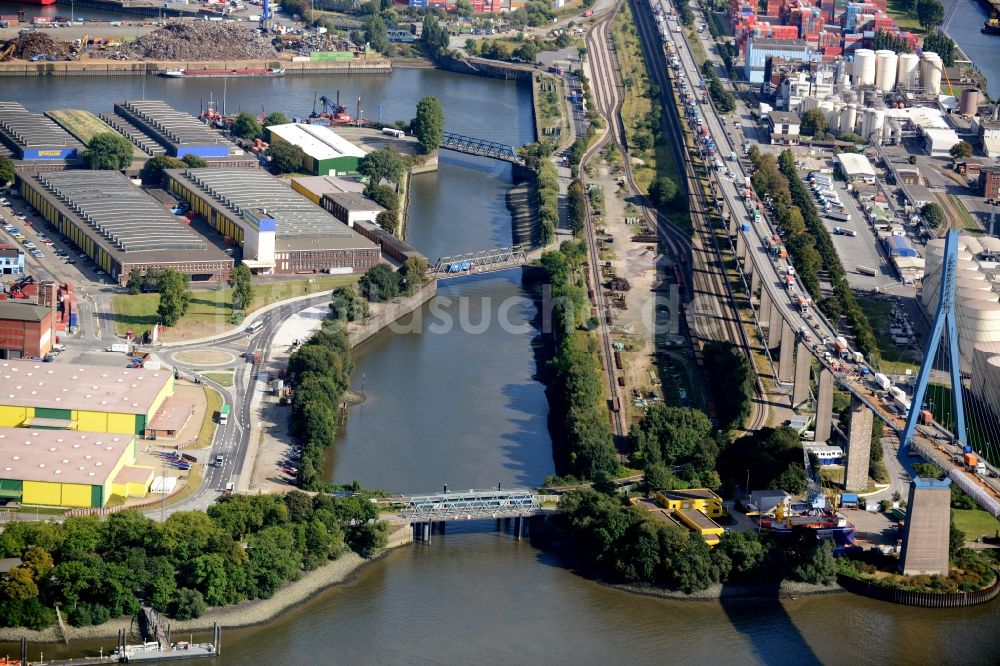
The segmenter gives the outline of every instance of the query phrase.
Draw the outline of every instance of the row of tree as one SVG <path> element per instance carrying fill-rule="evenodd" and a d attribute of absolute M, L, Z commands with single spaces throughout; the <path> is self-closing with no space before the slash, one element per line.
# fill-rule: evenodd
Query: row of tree
<path fill-rule="evenodd" d="M 726 90 L 717 74 L 711 61 L 707 60 L 703 63 L 702 72 L 707 84 L 707 88 L 718 111 L 722 113 L 729 113 L 736 109 L 736 101 L 734 96 L 730 91 Z"/>
<path fill-rule="evenodd" d="M 105 518 L 73 516 L 62 522 L 12 522 L 0 534 L 0 557 L 20 558 L 23 563 L 0 576 L 0 626 L 46 628 L 55 622 L 54 606 L 58 605 L 69 624 L 87 626 L 137 612 L 142 601 L 180 620 L 201 616 L 206 607 L 234 604 L 245 600 L 270 597 L 279 586 L 342 555 L 348 547 L 365 556 L 386 544 L 386 526 L 376 522 L 378 509 L 362 494 L 341 498 L 321 494 L 311 497 L 297 490 L 284 495 L 235 495 L 221 500 L 205 512 L 176 512 L 159 524 L 132 510 L 119 511 Z"/>
<path fill-rule="evenodd" d="M 590 313 L 583 272 L 586 250 L 584 243 L 579 241 L 565 241 L 558 251 L 545 253 L 540 261 L 548 276 L 554 304 L 553 313 L 556 354 L 550 365 L 552 376 L 549 395 L 554 434 L 554 454 L 557 473 L 585 480 L 593 479 L 600 474 L 613 475 L 618 469 L 618 459 L 608 419 L 596 338 L 577 330 L 589 319 Z"/>
<path fill-rule="evenodd" d="M 717 582 L 739 585 L 757 585 L 777 582 L 786 577 L 809 583 L 831 584 L 836 580 L 836 566 L 830 542 L 817 542 L 814 531 L 808 529 L 794 535 L 789 542 L 779 544 L 766 535 L 759 535 L 753 532 L 733 532 L 724 534 L 716 547 L 710 550 L 700 535 L 656 518 L 640 507 L 632 506 L 623 497 L 588 489 L 567 493 L 560 501 L 561 514 L 557 520 L 569 542 L 567 549 L 580 564 L 603 578 L 615 582 L 656 584 L 689 593 L 704 589 Z"/>
<path fill-rule="evenodd" d="M 704 367 L 713 397 L 720 429 L 724 431 L 742 429 L 751 412 L 756 373 L 747 357 L 736 347 L 728 342 L 710 341 L 703 348 Z"/>
<path fill-rule="evenodd" d="M 539 232 L 539 240 L 541 245 L 546 245 L 553 240 L 559 221 L 559 196 L 558 173 L 554 164 L 550 159 L 542 159 L 537 162 L 537 187 L 536 197 L 540 227 Z"/>
<path fill-rule="evenodd" d="M 631 464 L 641 466 L 645 471 L 647 488 L 652 491 L 705 487 L 715 490 L 720 489 L 721 481 L 715 467 L 720 451 L 720 441 L 725 445 L 725 439 L 715 433 L 712 423 L 703 411 L 697 409 L 656 404 L 648 409 L 641 420 L 630 428 L 629 438 L 633 454 Z"/>

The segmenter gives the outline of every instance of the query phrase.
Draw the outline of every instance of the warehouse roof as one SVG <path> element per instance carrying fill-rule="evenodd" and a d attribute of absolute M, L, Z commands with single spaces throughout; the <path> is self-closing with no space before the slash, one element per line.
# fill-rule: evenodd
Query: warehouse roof
<path fill-rule="evenodd" d="M 235 148 L 234 144 L 190 114 L 175 110 L 164 102 L 157 100 L 139 100 L 115 103 L 116 114 L 121 109 L 136 116 L 148 125 L 165 139 L 176 146 L 183 144 L 229 145 Z"/>
<path fill-rule="evenodd" d="M 366 151 L 341 137 L 327 127 L 319 125 L 289 123 L 281 125 L 269 126 L 267 130 L 289 143 L 301 147 L 306 155 L 316 160 L 323 160 L 347 157 L 362 157 L 366 156 Z"/>
<path fill-rule="evenodd" d="M 248 216 L 256 218 L 264 214 L 275 220 L 276 250 L 290 250 L 358 248 L 375 248 L 374 244 L 352 230 L 325 210 L 295 191 L 279 179 L 256 169 L 208 169 L 168 170 L 168 175 L 202 191 L 208 198 L 213 199 L 234 218 L 245 225 Z"/>
<path fill-rule="evenodd" d="M 863 155 L 855 153 L 839 153 L 835 157 L 845 174 L 849 177 L 875 177 L 875 170 L 867 158 Z"/>
<path fill-rule="evenodd" d="M 49 118 L 42 114 L 30 112 L 21 105 L 15 102 L 0 102 L 0 129 L 11 140 L 22 148 L 45 147 L 62 147 L 83 149 L 83 145 L 78 140 Z"/>
<path fill-rule="evenodd" d="M 170 372 L 96 366 L 45 363 L 21 360 L 0 360 L 0 405 L 127 414 L 147 414 L 157 397 L 172 378 Z"/>
<path fill-rule="evenodd" d="M 325 194 L 329 194 L 341 192 L 363 192 L 364 186 L 359 180 L 347 177 L 329 175 L 327 176 L 317 176 L 295 177 L 291 181 L 320 198 Z"/>
<path fill-rule="evenodd" d="M 709 489 L 700 489 L 674 490 L 662 491 L 663 496 L 672 500 L 682 500 L 721 499 L 718 495 Z"/>
<path fill-rule="evenodd" d="M 52 309 L 32 304 L 15 302 L 15 301 L 6 300 L 0 302 L 0 320 L 10 320 L 28 322 L 40 322 L 48 315 L 52 313 Z"/>
<path fill-rule="evenodd" d="M 0 428 L 0 477 L 8 479 L 93 485 L 103 485 L 133 441 L 134 436 L 121 434 L 51 430 L 33 430 L 29 428 Z"/>
<path fill-rule="evenodd" d="M 71 170 L 38 174 L 37 178 L 46 188 L 66 203 L 93 228 L 123 251 L 183 249 L 205 250 L 208 244 L 173 215 L 165 211 L 161 205 L 119 173 L 110 171 Z"/>
<path fill-rule="evenodd" d="M 701 511 L 696 509 L 678 509 L 675 513 L 686 518 L 696 525 L 702 530 L 719 529 L 721 526 Z"/>
<path fill-rule="evenodd" d="M 327 194 L 324 196 L 350 212 L 365 211 L 370 211 L 381 212 L 387 209 L 360 193 L 352 192 L 342 192 Z"/>

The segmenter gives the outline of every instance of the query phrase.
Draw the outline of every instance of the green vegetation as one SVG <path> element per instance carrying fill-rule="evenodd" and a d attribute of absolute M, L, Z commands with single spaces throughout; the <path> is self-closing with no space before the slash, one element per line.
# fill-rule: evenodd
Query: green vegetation
<path fill-rule="evenodd" d="M 593 335 L 578 330 L 589 317 L 583 263 L 587 255 L 583 242 L 565 241 L 558 251 L 545 253 L 540 260 L 552 286 L 554 331 L 557 352 L 550 364 L 553 378 L 549 394 L 554 432 L 561 435 L 553 445 L 557 474 L 570 474 L 580 479 L 589 480 L 601 475 L 612 475 L 618 470 L 618 459 L 605 406 L 601 369 L 597 359 L 597 341 Z"/>
<path fill-rule="evenodd" d="M 46 111 L 47 115 L 72 134 L 85 145 L 96 135 L 100 133 L 117 133 L 116 131 L 93 114 L 87 111 L 69 109 Z M 132 155 L 136 158 L 143 158 L 146 154 L 136 146 L 132 146 Z"/>
<path fill-rule="evenodd" d="M 370 183 L 379 184 L 384 180 L 398 184 L 404 173 L 405 166 L 398 153 L 389 148 L 369 152 L 358 161 L 358 173 L 368 178 Z"/>
<path fill-rule="evenodd" d="M 770 155 L 766 155 L 754 146 L 749 153 L 755 169 L 752 179 L 753 187 L 763 199 L 766 194 L 774 199 L 773 213 L 777 226 L 785 232 L 784 241 L 793 264 L 808 292 L 827 317 L 835 322 L 842 316 L 852 328 L 857 346 L 871 365 L 877 367 L 879 350 L 870 325 L 847 281 L 844 269 L 828 231 L 820 219 L 817 210 L 808 190 L 797 173 L 794 155 L 788 150 L 783 151 L 777 161 Z M 819 271 L 826 270 L 833 288 L 833 297 L 824 297 L 820 288 Z"/>
<path fill-rule="evenodd" d="M 188 290 L 186 276 L 172 269 L 166 269 L 160 274 L 159 285 L 159 301 L 157 309 L 157 315 L 162 323 L 166 326 L 174 326 L 186 312 L 191 300 L 191 294 Z"/>
<path fill-rule="evenodd" d="M 903 373 L 907 369 L 917 370 L 918 364 L 916 354 L 910 350 L 902 348 L 895 344 L 890 333 L 892 302 L 886 298 L 881 298 L 874 296 L 864 295 L 858 298 L 858 302 L 871 324 L 880 353 L 880 367 L 887 372 Z"/>
<path fill-rule="evenodd" d="M 935 28 L 925 36 L 923 44 L 923 50 L 936 53 L 941 57 L 942 61 L 945 66 L 954 66 L 957 48 L 953 40 L 940 30 Z"/>
<path fill-rule="evenodd" d="M 371 48 L 380 53 L 387 53 L 389 46 L 386 23 L 378 12 L 374 12 L 365 17 L 363 22 L 365 42 L 370 45 Z"/>
<path fill-rule="evenodd" d="M 918 0 L 916 7 L 916 11 L 917 19 L 921 27 L 925 30 L 929 30 L 934 27 L 941 25 L 944 17 L 944 6 L 937 0 Z"/>
<path fill-rule="evenodd" d="M 291 430 L 302 446 L 302 457 L 297 474 L 297 484 L 305 490 L 321 490 L 328 486 L 321 478 L 326 449 L 332 447 L 340 422 L 340 412 L 343 393 L 348 389 L 354 367 L 347 335 L 341 324 L 326 319 L 322 328 L 289 357 L 286 378 L 294 388 L 292 403 Z"/>
<path fill-rule="evenodd" d="M 312 498 L 297 490 L 283 495 L 234 495 L 209 508 L 207 512 L 176 512 L 160 524 L 131 509 L 100 518 L 71 516 L 61 523 L 28 521 L 8 523 L 0 537 L 0 557 L 21 557 L 23 564 L 0 576 L 0 626 L 46 628 L 55 622 L 54 606 L 59 604 L 64 618 L 75 626 L 95 625 L 139 610 L 141 600 L 178 619 L 196 617 L 208 606 L 236 604 L 245 600 L 270 597 L 281 585 L 342 555 L 348 546 L 366 557 L 385 543 L 386 525 L 376 522 L 377 510 L 366 495 L 358 494 L 340 499 L 322 493 Z"/>
<path fill-rule="evenodd" d="M 541 223 L 540 240 L 542 245 L 546 245 L 554 239 L 559 219 L 558 207 L 559 199 L 558 174 L 554 165 L 550 160 L 542 160 L 539 167 L 537 179 L 537 197 L 539 218 Z"/>
<path fill-rule="evenodd" d="M 253 295 L 252 274 L 249 268 L 242 264 L 232 269 L 229 284 L 232 289 L 233 305 L 234 310 L 242 311 L 247 309 L 253 300 Z"/>
<path fill-rule="evenodd" d="M 750 415 L 756 375 L 747 357 L 730 343 L 711 341 L 703 348 L 704 365 L 712 393 L 715 397 L 716 412 L 722 430 L 740 430 Z"/>
<path fill-rule="evenodd" d="M 367 270 L 358 283 L 362 294 L 371 302 L 381 302 L 390 301 L 401 293 L 403 285 L 402 275 L 387 264 L 381 263 Z"/>
<path fill-rule="evenodd" d="M 827 118 L 821 109 L 810 109 L 803 114 L 801 118 L 800 134 L 807 136 L 813 136 L 817 134 L 825 132 L 828 127 Z"/>
<path fill-rule="evenodd" d="M 275 126 L 280 125 L 289 124 L 293 121 L 288 116 L 281 112 L 272 112 L 266 116 L 263 125 L 265 127 Z"/>
<path fill-rule="evenodd" d="M 330 311 L 330 317 L 335 320 L 349 322 L 368 320 L 370 313 L 368 301 L 360 297 L 356 288 L 352 286 L 344 286 L 334 290 L 331 296 Z"/>
<path fill-rule="evenodd" d="M 439 101 L 435 97 L 429 96 L 421 99 L 418 103 L 416 109 L 416 116 L 411 124 L 413 131 L 424 153 L 429 153 L 437 149 L 441 143 L 444 125 L 444 114 Z"/>
<path fill-rule="evenodd" d="M 14 181 L 16 174 L 15 166 L 12 160 L 7 155 L 0 155 L 0 186 L 5 186 Z"/>
<path fill-rule="evenodd" d="M 686 26 L 693 24 L 694 17 L 689 5 L 689 0 L 672 0 L 673 3 L 676 9 L 678 18 L 681 25 Z"/>
<path fill-rule="evenodd" d="M 711 61 L 706 60 L 701 67 L 703 75 L 707 83 L 708 90 L 718 111 L 723 114 L 732 112 L 736 107 L 736 103 L 735 98 L 732 93 L 725 89 L 715 70 Z"/>
<path fill-rule="evenodd" d="M 1000 461 L 1000 456 L 997 455 L 996 440 L 990 433 L 996 431 L 992 419 L 992 411 L 986 405 L 978 404 L 978 398 L 965 391 L 965 409 L 968 444 L 977 452 L 992 461 Z M 951 432 L 955 432 L 956 426 L 953 397 L 950 386 L 929 382 L 924 399 L 928 409 L 933 413 L 935 420 Z"/>
<path fill-rule="evenodd" d="M 305 161 L 306 156 L 301 147 L 282 141 L 276 141 L 271 143 L 265 154 L 270 158 L 270 163 L 273 171 L 278 174 L 289 173 L 295 173 L 301 170 Z"/>
<path fill-rule="evenodd" d="M 664 211 L 673 210 L 683 203 L 683 199 L 677 195 L 681 194 L 676 183 L 671 177 L 663 176 L 652 182 L 649 188 L 649 196 L 652 202 L 660 209 Z"/>
<path fill-rule="evenodd" d="M 881 587 L 939 594 L 976 591 L 988 586 L 994 581 L 996 574 L 990 556 L 965 548 L 961 548 L 952 554 L 950 570 L 948 576 L 932 575 L 904 576 L 897 573 L 898 557 L 883 554 L 878 549 L 870 549 L 856 557 L 837 559 L 838 572 L 846 576 L 871 583 Z M 964 536 L 952 523 L 953 539 L 964 540 Z"/>
<path fill-rule="evenodd" d="M 261 136 L 263 132 L 263 128 L 261 124 L 253 114 L 243 111 L 238 113 L 233 123 L 231 131 L 236 136 L 248 140 L 252 140 Z"/>
<path fill-rule="evenodd" d="M 784 427 L 778 429 L 766 428 L 748 433 L 725 448 L 719 457 L 718 470 L 730 489 L 735 490 L 744 484 L 749 471 L 752 486 L 756 488 L 782 489 L 794 494 L 806 491 L 806 480 L 801 443 L 795 431 Z"/>
<path fill-rule="evenodd" d="M 716 490 L 722 485 L 715 466 L 721 448 L 715 438 L 712 425 L 706 414 L 700 410 L 683 407 L 668 407 L 659 403 L 649 408 L 641 420 L 630 429 L 629 437 L 633 452 L 632 464 L 645 468 L 647 475 L 647 485 L 650 490 L 664 490 L 697 487 L 705 487 Z"/>
<path fill-rule="evenodd" d="M 155 157 L 147 161 L 143 166 L 140 172 L 140 177 L 143 183 L 147 185 L 158 185 L 162 183 L 163 177 L 163 172 L 168 169 L 181 169 L 187 166 L 185 162 L 176 158 L 164 155 Z"/>
<path fill-rule="evenodd" d="M 429 15 L 424 20 L 419 41 L 428 57 L 435 59 L 449 54 L 449 45 L 450 39 L 447 26 L 441 23 L 435 15 Z"/>
<path fill-rule="evenodd" d="M 133 146 L 129 140 L 117 133 L 108 131 L 94 134 L 87 143 L 86 155 L 89 163 L 89 167 L 93 170 L 119 170 L 127 168 L 132 163 L 133 153 Z"/>
<path fill-rule="evenodd" d="M 891 50 L 897 53 L 911 53 L 912 50 L 908 42 L 900 36 L 891 32 L 880 30 L 875 33 L 872 49 L 879 50 Z"/>
<path fill-rule="evenodd" d="M 586 220 L 586 209 L 587 203 L 585 190 L 579 179 L 574 179 L 568 189 L 567 198 L 567 210 L 568 224 L 574 235 L 578 235 L 584 228 Z"/>
<path fill-rule="evenodd" d="M 996 538 L 1000 532 L 1000 522 L 989 513 L 977 507 L 972 509 L 953 509 L 952 514 L 955 526 L 964 533 L 969 540 L 975 540 L 981 537 Z"/>
<path fill-rule="evenodd" d="M 701 536 L 668 522 L 658 520 L 640 507 L 626 505 L 624 499 L 588 489 L 573 491 L 563 496 L 559 505 L 563 512 L 557 519 L 567 539 L 567 550 L 578 563 L 606 580 L 629 583 L 650 583 L 690 593 L 707 587 L 714 582 L 756 585 L 774 583 L 787 576 L 804 582 L 831 584 L 835 578 L 836 568 L 829 542 L 817 543 L 813 534 L 802 532 L 791 543 L 779 545 L 767 536 L 748 532 L 725 533 L 716 547 L 710 550 Z"/>
<path fill-rule="evenodd" d="M 222 404 L 222 396 L 218 391 L 207 386 L 203 386 L 204 391 L 206 398 L 206 410 L 194 448 L 204 448 L 211 445 L 215 430 L 215 416 L 221 408 Z"/>
<path fill-rule="evenodd" d="M 215 382 L 224 387 L 231 387 L 233 384 L 233 380 L 234 376 L 232 372 L 225 372 L 212 371 L 208 372 L 201 372 L 201 374 L 208 379 Z"/>
<path fill-rule="evenodd" d="M 963 140 L 953 146 L 952 147 L 949 152 L 952 157 L 957 160 L 971 157 L 973 153 L 973 146 L 967 141 Z"/>

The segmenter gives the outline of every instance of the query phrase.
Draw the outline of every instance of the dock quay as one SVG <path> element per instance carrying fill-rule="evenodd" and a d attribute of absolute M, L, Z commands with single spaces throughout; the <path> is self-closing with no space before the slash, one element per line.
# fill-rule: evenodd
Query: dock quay
<path fill-rule="evenodd" d="M 19 658 L 3 658 L 2 664 L 28 666 L 35 664 L 45 664 L 45 666 L 86 666 L 96 664 L 104 664 L 154 662 L 183 659 L 213 658 L 221 655 L 221 627 L 216 623 L 213 628 L 213 640 L 209 643 L 196 643 L 184 641 L 170 642 L 169 625 L 165 631 L 154 623 L 155 613 L 144 608 L 140 613 L 140 619 L 145 618 L 146 627 L 157 639 L 134 645 L 128 645 L 126 639 L 127 631 L 123 628 L 118 631 L 117 647 L 110 654 L 44 661 L 42 651 L 38 661 L 34 661 L 29 658 L 29 646 L 26 638 L 21 639 Z"/>
<path fill-rule="evenodd" d="M 214 69 L 229 70 L 251 68 L 255 69 L 284 68 L 286 76 L 341 74 L 352 76 L 365 75 L 389 75 L 392 70 L 391 61 L 385 57 L 341 62 L 294 62 L 275 60 L 241 61 L 237 62 L 217 61 L 112 61 L 106 60 L 41 62 L 33 63 L 22 61 L 0 62 L 0 77 L 69 76 L 156 76 L 166 71 L 179 69 L 200 70 Z"/>

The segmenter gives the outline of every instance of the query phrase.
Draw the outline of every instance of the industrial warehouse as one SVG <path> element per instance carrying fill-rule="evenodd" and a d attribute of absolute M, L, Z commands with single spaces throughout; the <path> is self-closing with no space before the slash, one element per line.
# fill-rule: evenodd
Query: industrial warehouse
<path fill-rule="evenodd" d="M 128 434 L 143 436 L 163 403 L 173 394 L 174 381 L 173 374 L 167 371 L 88 366 L 18 360 L 0 361 L 0 379 L 3 387 L 0 391 L 0 427 L 24 427 L 42 429 L 56 429 Z"/>
<path fill-rule="evenodd" d="M 305 156 L 303 168 L 315 176 L 340 175 L 350 173 L 356 173 L 359 159 L 366 155 L 366 151 L 341 137 L 327 127 L 319 125 L 292 123 L 267 127 L 271 142 L 284 142 L 301 148 Z"/>
<path fill-rule="evenodd" d="M 167 170 L 170 191 L 185 200 L 218 231 L 243 249 L 242 262 L 254 271 L 262 274 L 313 273 L 318 272 L 336 274 L 362 273 L 381 261 L 381 253 L 374 243 L 356 233 L 320 207 L 301 196 L 279 179 L 261 171 L 237 169 Z"/>
<path fill-rule="evenodd" d="M 102 508 L 113 494 L 123 497 L 146 495 L 155 473 L 152 468 L 132 466 L 136 458 L 136 438 L 132 435 L 112 435 L 90 432 L 68 432 L 0 427 L 0 500 L 51 506 Z"/>
<path fill-rule="evenodd" d="M 225 282 L 234 264 L 233 259 L 198 235 L 122 174 L 108 171 L 62 171 L 31 175 L 19 173 L 22 196 L 64 235 L 90 257 L 115 280 L 123 285 L 134 268 L 143 273 L 151 267 L 170 268 L 189 275 L 193 281 Z"/>
<path fill-rule="evenodd" d="M 1 300 L 0 305 L 0 358 L 43 357 L 52 349 L 56 337 L 55 318 L 55 311 L 50 307 L 7 300 Z"/>
<path fill-rule="evenodd" d="M 17 159 L 29 161 L 46 160 L 75 160 L 84 146 L 56 123 L 42 114 L 29 112 L 20 104 L 13 102 L 0 102 L 0 137 L 14 152 Z"/>
<path fill-rule="evenodd" d="M 114 106 L 115 114 L 133 127 L 124 127 L 120 120 L 112 122 L 115 129 L 126 134 L 136 134 L 135 130 L 150 137 L 165 148 L 170 156 L 181 158 L 187 155 L 191 155 L 203 158 L 224 158 L 243 155 L 243 151 L 219 133 L 189 114 L 175 110 L 162 101 L 150 100 L 118 102 Z"/>

